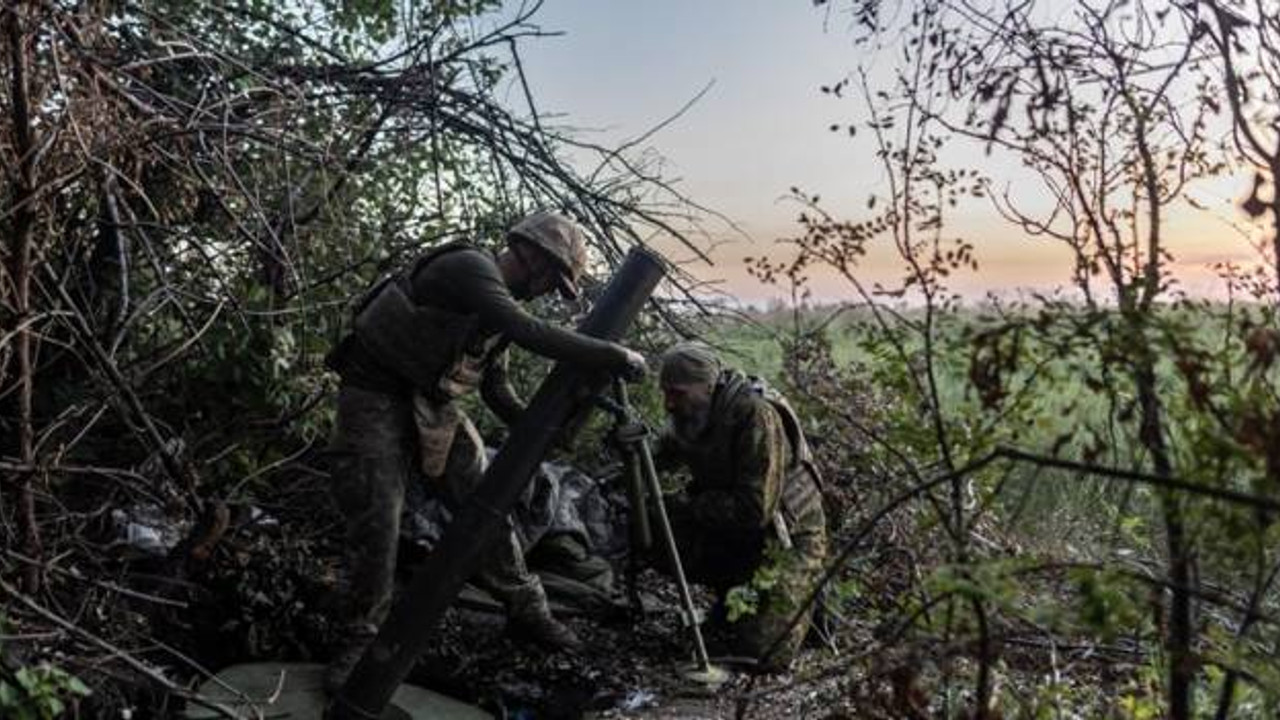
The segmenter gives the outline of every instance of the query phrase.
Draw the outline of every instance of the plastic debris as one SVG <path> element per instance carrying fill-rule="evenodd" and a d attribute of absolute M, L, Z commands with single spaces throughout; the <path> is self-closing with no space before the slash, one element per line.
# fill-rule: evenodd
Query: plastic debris
<path fill-rule="evenodd" d="M 131 548 L 146 554 L 158 556 L 166 555 L 180 542 L 188 524 L 184 522 L 176 522 L 167 517 L 158 506 L 142 504 L 125 509 L 116 509 L 112 511 L 111 516 L 117 530 L 119 540 Z"/>
<path fill-rule="evenodd" d="M 657 698 L 656 694 L 650 691 L 642 689 L 636 689 L 629 692 L 619 705 L 619 709 L 630 712 L 657 706 Z"/>

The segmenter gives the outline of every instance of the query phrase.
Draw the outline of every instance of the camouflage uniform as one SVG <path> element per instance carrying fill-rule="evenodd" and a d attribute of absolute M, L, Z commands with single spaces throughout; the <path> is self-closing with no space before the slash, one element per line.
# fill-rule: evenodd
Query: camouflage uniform
<path fill-rule="evenodd" d="M 659 446 L 659 461 L 665 468 L 680 462 L 690 470 L 693 479 L 685 491 L 667 502 L 683 564 L 690 579 L 711 586 L 723 598 L 732 587 L 746 585 L 758 592 L 757 612 L 738 619 L 733 625 L 737 653 L 758 659 L 768 668 L 785 667 L 792 660 L 810 626 L 808 613 L 767 658 L 764 653 L 781 637 L 820 576 L 827 551 L 827 537 L 818 478 L 794 413 L 783 399 L 759 382 L 730 369 L 720 373 L 712 399 L 709 424 L 695 442 L 683 442 L 673 433 L 664 434 Z"/>
<path fill-rule="evenodd" d="M 327 360 L 341 376 L 336 423 L 330 446 L 332 493 L 347 522 L 349 585 L 344 625 L 345 647 L 331 663 L 330 684 L 339 683 L 389 612 L 405 484 L 413 477 L 423 477 L 455 507 L 477 486 L 483 475 L 485 457 L 478 433 L 455 400 L 478 387 L 486 403 L 509 425 L 524 409 L 506 377 L 506 348 L 510 342 L 552 359 L 570 360 L 589 367 L 616 369 L 627 364 L 622 346 L 556 328 L 525 313 L 511 295 L 491 254 L 464 243 L 453 243 L 427 253 L 406 272 L 379 285 L 367 295 L 356 312 L 354 327 Z M 568 645 L 573 633 L 552 621 L 541 582 L 527 570 L 513 526 L 491 549 L 474 579 L 503 602 L 516 629 L 530 629 L 536 638 Z"/>
<path fill-rule="evenodd" d="M 442 476 L 425 478 L 419 465 L 422 428 L 415 420 L 415 405 L 421 406 L 424 399 L 383 394 L 348 385 L 340 388 L 336 426 L 329 450 L 333 497 L 346 518 L 347 566 L 350 570 L 345 612 L 347 635 L 371 639 L 390 609 L 400 522 L 405 496 L 405 483 L 420 479 L 437 485 L 432 489 L 456 509 L 483 478 L 485 452 L 471 421 L 458 409 L 450 407 L 444 411 L 457 413 L 457 427 L 448 448 Z M 517 622 L 539 618 L 549 612 L 544 590 L 538 578 L 527 570 L 519 543 L 508 516 L 508 531 L 491 547 L 473 580 L 505 605 L 509 617 Z"/>

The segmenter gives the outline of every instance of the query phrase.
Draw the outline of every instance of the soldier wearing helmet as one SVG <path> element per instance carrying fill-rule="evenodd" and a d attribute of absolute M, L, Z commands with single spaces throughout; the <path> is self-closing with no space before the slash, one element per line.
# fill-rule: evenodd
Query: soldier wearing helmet
<path fill-rule="evenodd" d="M 507 348 L 512 344 L 545 357 L 627 375 L 643 374 L 644 357 L 621 345 L 561 329 L 530 315 L 517 303 L 555 291 L 576 298 L 586 259 L 584 235 L 574 222 L 554 212 L 536 212 L 509 229 L 506 248 L 496 254 L 461 241 L 430 250 L 397 275 L 375 286 L 357 307 L 352 330 L 331 353 L 327 364 L 341 376 L 336 422 L 330 448 L 332 492 L 346 519 L 349 583 L 343 628 L 344 644 L 331 660 L 326 683 L 333 690 L 342 684 L 389 611 L 404 488 L 415 469 L 451 504 L 460 504 L 482 478 L 486 458 L 477 431 L 456 401 L 474 389 L 508 426 L 523 412 L 523 405 L 506 377 Z M 509 631 L 553 649 L 574 649 L 580 644 L 573 631 L 552 617 L 540 581 L 526 569 L 513 528 L 490 552 L 475 580 L 506 605 Z"/>
<path fill-rule="evenodd" d="M 586 264 L 586 245 L 580 229 L 574 224 L 558 214 L 547 212 L 539 212 L 527 216 L 509 230 L 508 239 L 518 253 L 522 245 L 529 245 L 543 252 L 553 266 L 558 291 L 568 299 L 576 299 L 579 293 L 577 284 Z"/>

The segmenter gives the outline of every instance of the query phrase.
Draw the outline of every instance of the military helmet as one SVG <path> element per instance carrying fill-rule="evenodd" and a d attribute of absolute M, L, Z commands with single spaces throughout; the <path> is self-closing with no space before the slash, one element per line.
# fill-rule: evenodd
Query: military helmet
<path fill-rule="evenodd" d="M 540 211 L 528 215 L 513 226 L 508 233 L 508 241 L 516 239 L 526 241 L 544 252 L 551 260 L 557 271 L 558 287 L 562 295 L 571 299 L 578 297 L 578 282 L 586 265 L 586 244 L 584 234 L 578 225 L 568 218 L 554 212 Z"/>

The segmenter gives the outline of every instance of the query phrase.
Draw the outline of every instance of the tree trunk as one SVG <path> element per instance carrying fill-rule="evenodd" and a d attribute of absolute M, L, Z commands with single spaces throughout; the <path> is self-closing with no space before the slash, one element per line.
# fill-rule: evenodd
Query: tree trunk
<path fill-rule="evenodd" d="M 35 170 L 35 141 L 31 124 L 28 88 L 29 40 L 22 25 L 21 3 L 10 3 L 3 9 L 3 23 L 8 56 L 11 107 L 9 115 L 19 170 L 10 193 L 14 207 L 10 230 L 9 272 L 17 332 L 15 337 L 17 452 L 23 468 L 12 481 L 16 487 L 18 521 L 24 552 L 28 557 L 39 559 L 42 553 L 39 529 L 35 516 L 34 483 L 36 470 L 33 404 L 34 381 L 31 288 L 32 237 L 36 219 L 34 205 L 36 191 Z M 37 565 L 29 564 L 23 578 L 24 591 L 29 594 L 37 592 L 40 579 Z"/>

